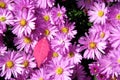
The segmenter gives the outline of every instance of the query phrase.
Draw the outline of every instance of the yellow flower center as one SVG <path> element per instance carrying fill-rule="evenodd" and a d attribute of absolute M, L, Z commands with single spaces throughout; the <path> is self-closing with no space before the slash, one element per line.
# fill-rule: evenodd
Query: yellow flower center
<path fill-rule="evenodd" d="M 99 12 L 98 10 L 98 16 L 101 17 L 105 14 L 104 13 L 101 9 Z"/>
<path fill-rule="evenodd" d="M 59 17 L 62 15 L 59 11 L 57 14 L 58 18 Z"/>
<path fill-rule="evenodd" d="M 53 52 L 52 57 L 55 58 L 59 56 L 57 52 Z"/>
<path fill-rule="evenodd" d="M 120 64 L 120 58 L 117 59 L 118 64 Z"/>
<path fill-rule="evenodd" d="M 32 42 L 30 38 L 28 37 L 24 37 L 24 42 L 28 44 Z"/>
<path fill-rule="evenodd" d="M 60 30 L 64 33 L 68 33 L 68 31 L 69 31 L 67 27 L 64 27 Z"/>
<path fill-rule="evenodd" d="M 71 51 L 68 55 L 69 59 L 70 58 L 74 57 L 74 53 L 72 52 Z"/>
<path fill-rule="evenodd" d="M 29 66 L 29 61 L 25 60 L 23 63 L 23 64 L 25 68 Z"/>
<path fill-rule="evenodd" d="M 13 61 L 9 60 L 11 61 L 7 61 L 6 64 L 7 69 L 8 68 L 12 68 L 14 65 Z"/>
<path fill-rule="evenodd" d="M 6 21 L 6 17 L 2 16 L 0 18 L 1 23 L 2 22 Z"/>
<path fill-rule="evenodd" d="M 105 33 L 103 32 L 101 32 L 100 35 L 101 38 L 104 38 L 105 37 Z"/>
<path fill-rule="evenodd" d="M 91 49 L 95 49 L 96 47 L 96 43 L 95 42 L 91 42 L 90 41 L 89 46 Z"/>
<path fill-rule="evenodd" d="M 6 8 L 6 3 L 2 1 L 0 1 L 0 8 Z"/>
<path fill-rule="evenodd" d="M 47 28 L 45 31 L 44 29 L 44 33 L 47 37 L 50 33 L 50 32 Z"/>
<path fill-rule="evenodd" d="M 25 19 L 21 19 L 20 21 L 20 25 L 23 26 L 24 26 L 28 23 L 27 22 Z"/>
<path fill-rule="evenodd" d="M 120 20 L 120 13 L 116 15 L 116 19 L 119 20 Z"/>
<path fill-rule="evenodd" d="M 47 15 L 43 16 L 43 17 L 45 21 L 49 21 L 50 19 L 51 18 Z"/>
<path fill-rule="evenodd" d="M 59 67 L 58 67 L 55 72 L 57 73 L 55 74 L 61 75 L 63 72 L 63 68 Z"/>
<path fill-rule="evenodd" d="M 44 80 L 44 78 L 40 77 L 39 80 Z"/>

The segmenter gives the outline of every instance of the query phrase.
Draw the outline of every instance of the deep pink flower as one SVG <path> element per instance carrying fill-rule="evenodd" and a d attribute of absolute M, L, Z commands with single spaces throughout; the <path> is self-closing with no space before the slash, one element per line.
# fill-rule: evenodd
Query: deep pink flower
<path fill-rule="evenodd" d="M 95 75 L 99 74 L 100 70 L 99 72 L 99 66 L 100 66 L 97 62 L 95 63 L 89 64 L 90 73 L 93 75 Z"/>

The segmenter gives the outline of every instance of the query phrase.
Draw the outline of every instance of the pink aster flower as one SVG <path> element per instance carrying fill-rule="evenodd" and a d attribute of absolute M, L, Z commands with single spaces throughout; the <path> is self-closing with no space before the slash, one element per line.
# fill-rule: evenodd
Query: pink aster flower
<path fill-rule="evenodd" d="M 89 9 L 92 5 L 93 7 L 94 0 L 76 0 L 77 2 L 77 6 L 82 8 Z"/>
<path fill-rule="evenodd" d="M 33 50 L 37 42 L 34 38 L 32 34 L 31 36 L 27 36 L 17 37 L 14 39 L 15 46 L 17 46 L 17 48 L 19 51 L 23 51 L 22 50 L 26 52 L 27 53 L 31 53 Z"/>
<path fill-rule="evenodd" d="M 71 78 L 70 77 L 73 71 L 72 69 L 73 67 L 74 66 L 69 64 L 69 60 L 65 60 L 61 58 L 62 59 L 52 59 L 51 63 L 48 65 L 49 69 L 48 70 L 48 75 L 50 75 L 53 79 L 51 80 L 71 80 Z"/>
<path fill-rule="evenodd" d="M 34 11 L 34 1 L 32 0 L 14 0 L 14 8 L 15 6 L 14 10 L 18 15 L 19 12 L 23 12 L 25 10 L 30 11 L 28 10 L 33 11 Z"/>
<path fill-rule="evenodd" d="M 44 9 L 48 7 L 52 7 L 54 4 L 55 0 L 34 0 L 37 2 L 37 6 Z"/>
<path fill-rule="evenodd" d="M 65 6 L 64 8 L 63 6 L 61 7 L 58 5 L 57 9 L 56 7 L 53 7 L 52 12 L 53 17 L 52 15 L 52 17 L 55 24 L 57 24 L 64 23 L 64 21 L 65 23 L 64 18 L 67 18 Z"/>
<path fill-rule="evenodd" d="M 55 49 L 51 49 L 51 50 L 48 56 L 48 60 L 49 60 L 56 58 L 60 58 L 65 56 L 63 55 L 61 55 L 63 54 L 59 51 Z"/>
<path fill-rule="evenodd" d="M 108 40 L 108 39 L 110 35 L 110 31 L 108 27 L 109 26 L 110 27 L 112 27 L 108 24 L 103 25 L 95 24 L 89 29 L 89 33 L 98 34 L 102 41 L 103 40 Z"/>
<path fill-rule="evenodd" d="M 111 32 L 110 36 L 110 40 L 109 40 L 111 44 L 112 47 L 118 49 L 120 48 L 120 37 L 119 39 L 120 35 L 118 35 L 120 31 L 120 27 L 118 26 L 115 27 L 111 27 L 110 32 Z"/>
<path fill-rule="evenodd" d="M 55 35 L 56 37 L 57 35 L 58 30 L 57 27 L 50 24 L 43 24 L 43 26 L 41 30 L 44 37 L 45 36 L 46 36 L 48 40 L 54 39 Z"/>
<path fill-rule="evenodd" d="M 24 66 L 21 65 L 22 61 L 23 58 L 21 56 L 19 52 L 13 52 L 15 51 L 10 52 L 9 50 L 9 52 L 5 54 L 2 58 L 3 58 L 2 63 L 2 69 L 1 76 L 5 76 L 5 79 L 9 79 L 13 76 L 12 75 L 15 77 L 19 76 L 18 75 L 19 73 L 20 75 L 23 69 L 21 68 Z"/>
<path fill-rule="evenodd" d="M 59 28 L 60 32 L 68 36 L 69 40 L 70 39 L 74 38 L 77 33 L 77 31 L 73 29 L 75 29 L 75 25 L 74 27 L 75 23 L 71 23 L 67 21 L 63 24 L 59 25 Z"/>
<path fill-rule="evenodd" d="M 3 33 L 6 29 L 6 23 L 8 25 L 12 25 L 14 23 L 13 19 L 14 19 L 13 15 L 10 11 L 6 10 L 4 10 L 0 9 L 0 25 L 1 25 L 0 29 L 0 33 Z"/>
<path fill-rule="evenodd" d="M 52 13 L 51 9 L 42 9 L 44 10 L 39 10 L 40 12 L 39 13 L 41 14 L 38 14 L 38 19 L 40 16 L 41 22 L 45 23 L 49 23 L 54 24 L 52 16 L 53 16 Z"/>
<path fill-rule="evenodd" d="M 109 20 L 112 24 L 112 25 L 116 26 L 120 26 L 120 3 L 116 3 L 118 4 L 112 6 L 112 7 L 109 8 L 108 18 Z"/>
<path fill-rule="evenodd" d="M 23 60 L 22 65 L 24 66 L 23 69 L 24 69 L 23 74 L 26 75 L 24 74 L 29 74 L 31 70 L 32 69 L 36 67 L 35 59 L 32 54 L 28 53 L 30 54 L 22 53 Z"/>
<path fill-rule="evenodd" d="M 51 45 L 53 49 L 56 49 L 61 51 L 62 52 L 66 52 L 64 51 L 69 49 L 69 47 L 70 43 L 71 45 L 70 40 L 71 39 L 68 39 L 67 35 L 59 34 L 57 34 L 55 38 L 52 40 L 51 41 Z"/>
<path fill-rule="evenodd" d="M 33 73 L 32 74 L 30 77 L 30 80 L 49 80 L 49 77 L 47 73 L 46 75 L 46 69 L 44 68 L 39 68 L 41 69 L 37 70 Z"/>
<path fill-rule="evenodd" d="M 105 3 L 93 3 L 95 4 L 91 7 L 90 8 L 89 12 L 88 10 L 89 20 L 91 22 L 101 24 L 105 24 L 107 17 L 107 15 L 106 15 L 108 12 L 108 10 L 106 6 L 105 7 Z"/>
<path fill-rule="evenodd" d="M 23 35 L 30 35 L 32 30 L 36 29 L 35 28 L 35 22 L 36 18 L 32 12 L 28 11 L 29 12 L 23 12 L 16 16 L 16 18 L 14 26 L 12 30 L 13 33 L 20 37 Z"/>
<path fill-rule="evenodd" d="M 106 47 L 106 42 L 101 40 L 98 36 L 99 35 L 90 33 L 89 35 L 85 34 L 86 37 L 82 37 L 79 39 L 79 43 L 81 44 L 83 49 L 85 49 L 84 56 L 83 54 L 84 58 L 90 59 L 88 58 L 91 58 L 96 59 L 94 58 L 100 59 L 103 53 L 104 54 L 105 54 L 104 50 Z"/>
<path fill-rule="evenodd" d="M 115 50 L 110 51 L 110 53 L 104 57 L 99 60 L 100 66 L 100 70 L 102 74 L 106 74 L 107 78 L 111 77 L 110 76 L 114 77 L 115 75 L 117 78 L 120 73 L 120 67 L 119 69 L 120 63 L 120 57 L 119 53 L 120 51 L 115 49 Z"/>
<path fill-rule="evenodd" d="M 13 1 L 14 0 L 0 0 L 0 9 L 6 9 L 11 10 L 12 6 L 11 5 Z"/>
<path fill-rule="evenodd" d="M 4 55 L 6 52 L 7 48 L 4 44 L 3 46 L 0 46 L 0 55 Z"/>
<path fill-rule="evenodd" d="M 79 64 L 81 62 L 82 58 L 82 56 L 80 54 L 79 46 L 78 46 L 74 44 L 75 45 L 71 45 L 70 44 L 69 49 L 66 53 L 67 56 L 66 57 L 69 61 L 70 59 L 70 63 L 73 64 Z"/>

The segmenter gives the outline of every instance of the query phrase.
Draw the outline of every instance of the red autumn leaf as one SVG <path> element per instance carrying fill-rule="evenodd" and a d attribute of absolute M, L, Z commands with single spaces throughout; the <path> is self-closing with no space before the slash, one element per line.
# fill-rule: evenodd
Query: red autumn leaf
<path fill-rule="evenodd" d="M 41 39 L 40 39 L 38 43 L 36 45 L 34 49 L 33 54 L 37 63 L 38 67 L 40 67 L 40 65 L 44 62 L 47 57 L 50 50 L 48 41 L 45 37 Z"/>

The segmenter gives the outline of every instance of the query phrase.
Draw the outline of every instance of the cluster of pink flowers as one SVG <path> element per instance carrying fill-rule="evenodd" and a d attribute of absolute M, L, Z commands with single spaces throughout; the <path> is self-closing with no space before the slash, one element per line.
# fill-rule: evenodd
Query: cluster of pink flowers
<path fill-rule="evenodd" d="M 77 34 L 77 30 L 74 30 L 75 26 L 75 23 L 71 23 L 68 18 L 66 14 L 66 10 L 65 7 L 59 5 L 59 3 L 56 8 L 55 5 L 55 0 L 0 0 L 0 51 L 0 76 L 5 78 L 5 80 L 71 80 L 76 77 L 80 80 L 90 80 L 90 79 L 86 74 L 82 65 L 78 64 L 81 63 L 82 57 L 80 53 L 82 49 L 80 45 L 76 44 L 77 43 L 72 44 L 71 41 L 75 36 Z M 33 51 L 35 46 L 39 40 L 44 37 L 46 37 L 49 43 L 50 47 L 50 51 L 46 60 L 41 64 L 40 68 L 37 67 L 37 64 L 35 59 L 33 55 Z M 16 50 L 12 50 L 6 46 L 3 37 L 5 37 L 5 33 L 8 29 L 8 27 L 15 36 L 13 41 L 16 48 Z M 97 50 L 96 48 L 97 53 L 99 50 L 104 53 L 103 49 L 105 48 L 105 42 L 103 39 L 103 45 L 99 45 Z M 99 39 L 95 38 L 98 44 L 101 39 Z M 98 58 L 100 58 L 101 53 L 99 51 L 99 54 Z M 94 57 L 94 52 L 92 57 L 90 54 L 89 58 Z M 107 39 L 106 37 L 105 40 Z"/>
<path fill-rule="evenodd" d="M 80 37 L 79 42 L 79 43 L 81 47 L 84 51 L 83 58 L 96 60 L 93 63 L 89 64 L 90 74 L 96 76 L 96 79 L 99 80 L 120 80 L 120 45 L 120 10 L 120 0 L 77 0 L 78 7 L 82 7 L 80 8 L 84 10 L 88 10 L 87 11 L 86 15 L 87 14 L 89 18 L 89 22 L 93 23 L 93 24 L 89 30 L 85 34 L 85 36 Z M 115 3 L 112 3 L 113 2 Z"/>

